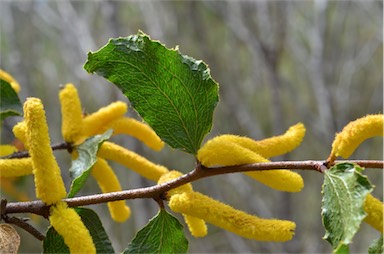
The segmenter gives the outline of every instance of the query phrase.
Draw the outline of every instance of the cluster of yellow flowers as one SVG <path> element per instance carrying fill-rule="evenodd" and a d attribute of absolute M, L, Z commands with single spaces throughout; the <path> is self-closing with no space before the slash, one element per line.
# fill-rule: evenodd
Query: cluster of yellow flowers
<path fill-rule="evenodd" d="M 60 169 L 52 152 L 44 108 L 40 99 L 28 97 L 24 105 L 24 120 L 13 127 L 14 135 L 23 142 L 30 154 L 30 158 L 0 159 L 0 177 L 15 177 L 33 174 L 36 188 L 36 196 L 51 207 L 49 220 L 51 224 L 64 239 L 71 252 L 95 253 L 96 250 L 89 232 L 74 209 L 68 208 L 66 203 L 61 201 L 67 194 L 61 175 Z M 192 185 L 189 183 L 168 191 L 166 196 L 172 211 L 182 214 L 192 235 L 200 238 L 207 234 L 207 222 L 247 238 L 263 241 L 287 241 L 292 239 L 296 225 L 290 221 L 274 219 L 263 219 L 236 209 L 193 190 Z M 125 116 L 128 107 L 126 103 L 117 101 L 89 115 L 84 115 L 77 89 L 71 84 L 66 84 L 59 93 L 62 118 L 62 135 L 65 141 L 73 146 L 72 159 L 77 158 L 76 147 L 91 136 L 103 133 L 109 129 L 113 129 L 113 135 L 123 134 L 130 135 L 138 139 L 157 152 L 165 145 L 152 129 L 143 123 Z M 223 166 L 233 166 L 261 162 L 269 162 L 268 158 L 281 155 L 291 151 L 301 144 L 306 131 L 302 122 L 290 127 L 284 134 L 258 141 L 245 137 L 227 134 L 218 136 L 210 140 L 200 148 L 197 154 L 198 161 L 206 167 Z M 99 149 L 97 161 L 90 172 L 104 193 L 122 190 L 120 183 L 113 170 L 107 162 L 111 160 L 133 170 L 145 178 L 161 184 L 180 177 L 182 173 L 154 163 L 139 155 L 117 144 L 105 141 Z M 337 134 L 332 147 L 331 158 L 341 157 L 348 158 L 360 143 L 372 136 L 383 135 L 383 115 L 373 115 L 356 120 L 345 127 L 341 133 Z M 304 183 L 300 175 L 290 170 L 280 170 L 245 172 L 244 174 L 278 191 L 297 192 L 302 190 Z M 383 233 L 383 203 L 369 194 L 363 207 L 367 213 L 365 221 Z M 123 222 L 129 218 L 131 211 L 124 201 L 108 202 L 111 217 L 118 222 Z M 4 155 L 14 152 L 14 148 L 10 146 L 1 146 L 0 153 Z M 0 72 L 3 78 L 8 77 L 10 82 L 17 83 L 6 72 Z M 19 89 L 18 84 L 14 89 Z"/>

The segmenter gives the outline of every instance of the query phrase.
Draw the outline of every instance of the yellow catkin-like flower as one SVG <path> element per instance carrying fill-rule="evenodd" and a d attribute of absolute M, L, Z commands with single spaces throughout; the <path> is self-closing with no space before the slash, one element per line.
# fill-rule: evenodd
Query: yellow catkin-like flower
<path fill-rule="evenodd" d="M 27 149 L 28 148 L 27 139 L 26 137 L 27 129 L 25 121 L 22 121 L 18 123 L 13 127 L 13 132 L 16 138 L 20 140 L 24 145 Z"/>
<path fill-rule="evenodd" d="M 232 138 L 231 135 L 228 140 L 219 136 L 210 140 L 198 151 L 197 158 L 205 167 L 220 166 L 231 166 L 254 163 L 261 162 L 270 162 L 260 155 L 236 143 L 231 142 Z M 302 177 L 298 174 L 288 170 L 269 170 L 267 171 L 261 171 L 243 172 L 248 176 L 274 189 L 282 191 L 293 192 L 299 192 L 305 186 Z"/>
<path fill-rule="evenodd" d="M 259 141 L 246 137 L 234 135 L 223 135 L 218 137 L 224 139 L 227 141 L 235 143 L 256 153 L 266 158 L 277 156 L 287 153 L 293 150 L 300 145 L 305 135 L 306 130 L 304 125 L 301 123 L 292 126 L 282 135 L 276 136 Z"/>
<path fill-rule="evenodd" d="M 207 227 L 205 221 L 199 218 L 194 217 L 186 214 L 183 214 L 184 219 L 191 233 L 194 237 L 203 237 L 207 235 Z M 189 183 L 186 184 L 173 189 L 169 190 L 167 194 L 167 195 L 169 199 L 172 195 L 179 194 L 186 192 L 193 191 L 192 185 Z M 173 170 L 161 176 L 157 184 L 161 184 L 177 178 L 183 175 L 182 173 L 177 171 Z"/>
<path fill-rule="evenodd" d="M 16 158 L 12 159 L 0 159 L 0 177 L 16 177 L 28 175 L 32 174 L 33 170 L 32 163 L 32 159 L 30 158 Z"/>
<path fill-rule="evenodd" d="M 129 168 L 133 170 L 142 176 L 150 180 L 157 182 L 161 175 L 168 172 L 168 170 L 166 167 L 156 164 L 155 164 L 143 157 L 116 144 L 109 142 L 104 142 L 100 148 L 98 152 L 98 156 L 105 159 L 114 161 Z"/>
<path fill-rule="evenodd" d="M 333 142 L 332 146 L 332 150 L 331 154 L 335 156 L 340 156 L 344 158 L 348 158 L 363 141 L 369 138 L 376 136 L 383 136 L 384 114 L 377 114 L 375 115 L 368 115 L 351 122 L 346 125 L 341 132 L 337 134 Z"/>
<path fill-rule="evenodd" d="M 367 223 L 380 232 L 383 233 L 384 229 L 383 226 L 383 222 L 384 206 L 382 202 L 370 194 L 368 194 L 365 201 L 364 205 L 364 209 L 367 214 L 367 217 L 363 220 Z"/>
<path fill-rule="evenodd" d="M 66 196 L 66 192 L 61 173 L 50 146 L 50 141 L 44 109 L 40 99 L 34 98 L 28 98 L 24 105 L 24 112 L 26 127 L 27 129 L 26 136 L 29 152 L 32 159 L 32 163 L 37 197 L 47 204 L 52 204 L 57 202 Z"/>
<path fill-rule="evenodd" d="M 102 133 L 102 130 L 105 130 L 105 126 L 111 122 L 121 117 L 127 113 L 127 104 L 121 101 L 117 101 L 112 103 L 105 107 L 99 109 L 98 111 L 87 116 L 83 120 L 83 135 L 87 137 Z"/>
<path fill-rule="evenodd" d="M 141 141 L 145 144 L 152 149 L 156 151 L 160 151 L 164 146 L 164 142 L 160 138 L 153 130 L 151 127 L 144 123 L 132 118 L 123 117 L 111 122 L 110 128 L 114 129 L 114 135 L 123 134 L 129 135 L 134 137 Z"/>
<path fill-rule="evenodd" d="M 15 146 L 11 145 L 0 145 L 0 156 L 6 156 L 11 154 L 17 151 L 17 148 Z"/>
<path fill-rule="evenodd" d="M 122 191 L 119 181 L 117 177 L 112 169 L 104 159 L 98 158 L 97 162 L 96 162 L 91 171 L 92 175 L 96 180 L 103 193 L 118 191 Z M 126 221 L 129 217 L 131 213 L 130 208 L 126 204 L 124 200 L 119 201 L 108 202 L 108 206 L 112 219 L 118 222 L 122 222 Z"/>
<path fill-rule="evenodd" d="M 20 90 L 20 86 L 18 82 L 8 73 L 1 69 L 0 70 L 0 79 L 7 81 L 15 91 L 16 92 L 18 93 Z"/>
<path fill-rule="evenodd" d="M 65 85 L 65 86 L 59 93 L 59 97 L 61 105 L 62 123 L 62 134 L 65 141 L 71 143 L 81 142 L 82 128 L 82 118 L 83 120 L 82 109 L 80 99 L 77 90 L 73 84 L 70 83 Z"/>
<path fill-rule="evenodd" d="M 169 204 L 170 207 L 173 211 L 186 214 L 203 219 L 207 222 L 232 232 L 246 238 L 262 241 L 270 241 L 281 242 L 291 240 L 294 234 L 294 230 L 296 226 L 294 222 L 274 219 L 265 219 L 250 215 L 242 211 L 235 209 L 228 205 L 222 203 L 209 197 L 197 192 L 185 192 L 181 194 L 176 194 L 171 197 Z"/>
<path fill-rule="evenodd" d="M 68 246 L 70 253 L 96 253 L 96 249 L 91 236 L 88 230 L 83 223 L 80 216 L 76 212 L 74 209 L 67 207 L 66 203 L 60 202 L 55 205 L 51 207 L 49 220 L 54 229 L 63 237 L 64 243 Z"/>

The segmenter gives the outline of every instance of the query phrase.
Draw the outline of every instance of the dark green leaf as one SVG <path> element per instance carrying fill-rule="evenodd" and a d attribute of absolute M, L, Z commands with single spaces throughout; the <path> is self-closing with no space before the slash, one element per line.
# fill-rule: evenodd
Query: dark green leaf
<path fill-rule="evenodd" d="M 97 214 L 93 210 L 84 208 L 75 208 L 76 211 L 80 216 L 85 226 L 86 226 L 90 233 L 96 248 L 97 253 L 115 253 L 111 243 L 107 235 Z M 43 253 L 70 253 L 69 248 L 65 245 L 63 237 L 57 233 L 53 227 L 50 227 L 43 242 Z"/>
<path fill-rule="evenodd" d="M 76 211 L 80 216 L 84 224 L 87 228 L 89 231 L 91 235 L 97 251 L 97 253 L 115 253 L 112 245 L 107 234 L 104 229 L 102 224 L 98 216 L 93 210 L 85 208 L 75 208 Z"/>
<path fill-rule="evenodd" d="M 371 254 L 382 254 L 384 252 L 383 239 L 383 235 L 381 235 L 380 238 L 373 241 L 368 250 L 368 253 Z"/>
<path fill-rule="evenodd" d="M 77 147 L 78 154 L 78 158 L 72 161 L 71 167 L 69 170 L 71 179 L 73 179 L 68 197 L 72 197 L 82 188 L 86 181 L 90 173 L 91 169 L 97 160 L 97 154 L 98 150 L 101 145 L 105 140 L 109 139 L 113 132 L 111 129 L 102 134 L 94 136 L 88 139 L 83 143 Z"/>
<path fill-rule="evenodd" d="M 341 247 L 342 251 L 343 247 L 339 245 L 347 245 L 351 243 L 352 239 L 359 228 L 362 221 L 366 215 L 363 206 L 366 196 L 366 195 L 372 191 L 373 187 L 366 176 L 362 175 L 362 168 L 357 165 L 350 163 L 340 163 L 325 172 L 324 176 L 322 208 L 322 216 L 323 222 L 326 232 L 324 239 L 330 242 L 334 249 Z"/>
<path fill-rule="evenodd" d="M 19 116 L 23 115 L 23 109 L 21 103 L 17 94 L 8 82 L 4 80 L 0 79 L 0 120 L 2 120 L 10 116 Z"/>
<path fill-rule="evenodd" d="M 184 235 L 183 228 L 177 219 L 163 209 L 161 209 L 159 213 L 155 217 L 151 219 L 149 223 L 137 233 L 135 237 L 124 252 L 124 254 L 133 253 L 131 254 L 150 253 L 186 253 L 188 249 L 188 242 Z"/>
<path fill-rule="evenodd" d="M 213 113 L 214 109 L 218 102 L 218 84 L 211 78 L 209 68 L 203 62 L 181 54 L 177 49 L 169 49 L 157 41 L 151 40 L 145 33 L 140 33 L 124 38 L 111 39 L 108 44 L 96 52 L 88 54 L 88 60 L 84 66 L 87 71 L 91 73 L 95 72 L 115 84 L 129 99 L 133 107 L 164 141 L 172 147 L 183 150 L 189 153 L 196 154 L 205 135 L 211 130 Z"/>

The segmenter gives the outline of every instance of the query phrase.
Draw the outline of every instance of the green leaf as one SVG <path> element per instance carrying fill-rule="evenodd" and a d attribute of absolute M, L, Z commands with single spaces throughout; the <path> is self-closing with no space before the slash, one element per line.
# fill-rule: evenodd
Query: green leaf
<path fill-rule="evenodd" d="M 147 225 L 138 232 L 132 241 L 124 252 L 124 254 L 133 253 L 131 254 L 150 253 L 186 253 L 188 249 L 188 242 L 184 235 L 183 228 L 179 221 L 174 217 L 163 209 L 161 209 L 159 213 L 153 218 L 150 221 Z"/>
<path fill-rule="evenodd" d="M 0 79 L 0 121 L 10 116 L 22 116 L 23 114 L 23 109 L 21 103 L 17 94 L 13 89 L 9 83 L 7 81 Z"/>
<path fill-rule="evenodd" d="M 159 42 L 150 39 L 145 33 L 140 32 L 125 38 L 110 39 L 109 43 L 95 53 L 89 53 L 84 68 L 90 73 L 96 73 L 104 77 L 116 85 L 129 99 L 133 107 L 164 141 L 172 147 L 183 150 L 189 153 L 196 154 L 204 137 L 212 128 L 213 111 L 218 102 L 218 85 L 211 77 L 209 68 L 204 62 L 182 54 L 177 49 L 169 49 Z"/>
<path fill-rule="evenodd" d="M 344 244 L 340 244 L 337 248 L 333 250 L 333 253 L 336 254 L 348 254 L 350 253 L 349 248 L 349 246 Z"/>
<path fill-rule="evenodd" d="M 78 158 L 72 161 L 71 167 L 69 170 L 71 179 L 73 179 L 68 197 L 71 198 L 82 188 L 86 181 L 89 176 L 91 169 L 97 160 L 97 153 L 99 148 L 103 142 L 111 137 L 114 130 L 110 129 L 104 133 L 100 135 L 96 135 L 88 139 L 83 143 L 77 147 L 78 154 Z"/>
<path fill-rule="evenodd" d="M 368 250 L 368 253 L 371 254 L 382 254 L 384 252 L 383 239 L 383 235 L 381 235 L 380 238 L 377 239 L 373 241 Z"/>
<path fill-rule="evenodd" d="M 86 226 L 90 233 L 96 248 L 96 253 L 115 253 L 115 252 L 98 216 L 93 210 L 85 208 L 75 208 L 75 210 L 80 216 L 85 226 Z M 57 231 L 52 227 L 50 227 L 43 242 L 43 253 L 70 253 L 69 248 L 65 245 L 63 237 L 57 233 Z"/>
<path fill-rule="evenodd" d="M 339 248 L 343 249 L 342 245 L 347 245 L 351 243 L 352 239 L 359 228 L 362 221 L 366 215 L 363 206 L 366 196 L 366 195 L 372 191 L 373 187 L 366 176 L 362 175 L 362 168 L 357 165 L 350 163 L 341 163 L 334 166 L 325 172 L 324 177 L 322 207 L 322 218 L 326 233 L 324 237 L 333 247 L 335 251 Z"/>

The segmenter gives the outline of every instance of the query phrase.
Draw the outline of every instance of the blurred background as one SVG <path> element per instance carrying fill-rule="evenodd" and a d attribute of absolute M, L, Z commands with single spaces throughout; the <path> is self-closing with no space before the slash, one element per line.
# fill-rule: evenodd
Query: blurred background
<path fill-rule="evenodd" d="M 52 143 L 62 142 L 58 93 L 60 84 L 71 82 L 78 88 L 84 109 L 90 113 L 116 100 L 128 101 L 118 89 L 99 76 L 87 74 L 83 67 L 89 51 L 95 51 L 107 43 L 109 38 L 136 34 L 139 29 L 165 44 L 169 49 L 179 44 L 181 53 L 203 60 L 209 65 L 213 77 L 220 85 L 220 102 L 215 111 L 213 129 L 205 140 L 218 134 L 231 133 L 259 139 L 281 134 L 293 124 L 303 122 L 308 130 L 302 146 L 287 155 L 271 160 L 325 160 L 329 154 L 334 134 L 350 121 L 368 114 L 383 112 L 383 5 L 381 1 L 328 1 L 324 0 L 306 1 L 40 1 L 2 1 L 0 10 L 0 67 L 13 75 L 21 85 L 20 97 L 23 102 L 28 95 L 41 98 L 45 106 Z M 293 220 L 297 223 L 296 235 L 292 241 L 281 243 L 259 242 L 245 239 L 210 224 L 208 237 L 196 240 L 186 231 L 192 253 L 331 253 L 331 246 L 321 237 L 325 234 L 320 217 L 322 174 L 299 171 L 305 181 L 305 187 L 301 193 L 284 193 L 273 190 L 240 174 L 231 174 L 200 180 L 194 183 L 195 189 L 242 210 L 261 217 Z M 132 210 L 132 217 L 122 225 L 111 220 L 106 204 L 90 206 L 98 212 L 117 253 L 124 250 L 135 234 L 159 210 L 155 201 L 142 199 L 127 201 Z M 194 168 L 194 160 L 191 156 L 167 147 L 157 154 L 131 137 L 119 136 L 113 140 L 157 163 L 185 172 Z M 383 159 L 383 138 L 372 138 L 358 148 L 351 159 Z M 352 253 L 366 253 L 371 241 L 379 237 L 379 233 L 364 223 L 350 248 Z M 130 170 L 112 163 L 124 189 L 154 185 Z M 375 186 L 374 195 L 383 200 L 383 170 L 367 169 L 366 173 Z M 19 229 L 22 239 L 21 253 L 42 252 L 41 243 Z M 32 176 L 15 181 L 16 187 L 31 199 L 35 199 Z M 11 118 L 6 121 L 2 133 L 2 143 L 13 142 L 12 127 L 21 118 Z M 56 155 L 63 171 L 63 175 L 69 187 L 68 169 L 71 157 L 64 151 L 57 151 Z M 100 192 L 92 177 L 79 195 Z M 44 232 L 48 224 L 45 220 L 33 217 L 31 223 Z M 3 189 L 1 195 L 13 202 L 21 197 Z M 140 119 L 134 111 L 129 110 L 129 116 Z"/>

